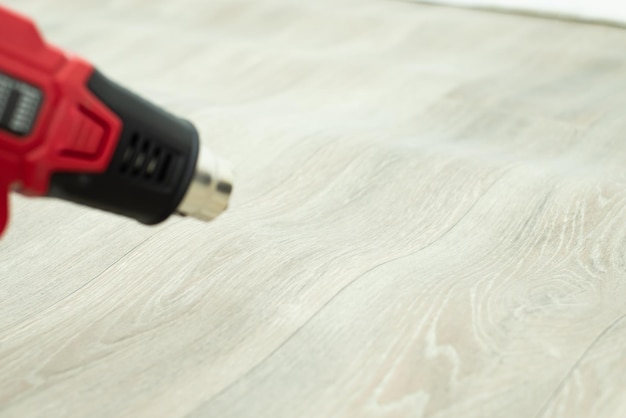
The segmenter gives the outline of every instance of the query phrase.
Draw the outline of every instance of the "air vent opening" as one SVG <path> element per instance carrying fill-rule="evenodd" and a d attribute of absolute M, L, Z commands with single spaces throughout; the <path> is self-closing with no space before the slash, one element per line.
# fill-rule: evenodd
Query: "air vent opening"
<path fill-rule="evenodd" d="M 134 158 L 139 141 L 139 136 L 137 133 L 133 133 L 129 144 L 126 148 L 123 153 L 122 162 L 120 168 L 120 172 L 123 174 L 127 173 L 132 162 Z"/>
<path fill-rule="evenodd" d="M 136 132 L 132 134 L 127 147 L 122 154 L 122 159 L 119 168 L 119 173 L 126 177 L 156 184 L 162 184 L 167 180 L 173 156 L 172 154 L 156 144 L 149 138 L 144 137 L 140 134 Z"/>
<path fill-rule="evenodd" d="M 161 149 L 157 146 L 153 151 L 145 170 L 145 176 L 148 180 L 149 179 L 153 177 L 159 164 L 160 157 L 161 153 Z"/>
<path fill-rule="evenodd" d="M 170 154 L 166 154 L 161 168 L 159 171 L 157 178 L 157 182 L 159 183 L 163 183 L 167 178 L 167 176 L 171 162 L 171 158 L 172 159 Z"/>

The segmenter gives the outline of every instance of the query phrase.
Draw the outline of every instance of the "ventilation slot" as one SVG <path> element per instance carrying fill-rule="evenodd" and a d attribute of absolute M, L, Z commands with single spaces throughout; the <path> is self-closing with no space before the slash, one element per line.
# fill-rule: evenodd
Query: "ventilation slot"
<path fill-rule="evenodd" d="M 161 184 L 167 180 L 172 158 L 171 153 L 164 150 L 160 147 L 155 145 L 149 138 L 145 138 L 134 132 L 128 145 L 122 155 L 122 160 L 119 169 L 120 174 L 126 177 L 144 181 L 152 183 Z"/>

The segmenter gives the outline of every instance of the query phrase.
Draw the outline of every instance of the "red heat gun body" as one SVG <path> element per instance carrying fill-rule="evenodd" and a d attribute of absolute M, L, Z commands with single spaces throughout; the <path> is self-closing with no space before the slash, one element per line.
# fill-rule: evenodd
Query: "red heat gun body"
<path fill-rule="evenodd" d="M 231 166 L 201 146 L 196 129 L 192 124 L 171 114 L 144 100 L 108 79 L 82 59 L 69 55 L 45 42 L 31 21 L 5 8 L 0 5 L 0 236 L 5 229 L 9 215 L 8 194 L 13 190 L 28 196 L 47 196 L 59 198 L 133 218 L 145 224 L 157 224 L 175 213 L 210 220 L 226 209 L 232 186 Z"/>

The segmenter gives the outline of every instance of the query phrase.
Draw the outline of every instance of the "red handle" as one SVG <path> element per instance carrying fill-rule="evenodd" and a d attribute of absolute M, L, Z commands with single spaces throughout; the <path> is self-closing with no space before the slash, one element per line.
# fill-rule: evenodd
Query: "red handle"
<path fill-rule="evenodd" d="M 8 186 L 4 184 L 0 184 L 0 236 L 2 235 L 7 225 L 8 221 Z"/>
<path fill-rule="evenodd" d="M 39 91 L 42 99 L 34 124 L 24 137 L 0 126 L 0 235 L 6 225 L 8 216 L 7 193 L 14 185 L 24 194 L 34 196 L 47 195 L 51 178 L 54 173 L 102 173 L 107 169 L 118 142 L 122 126 L 121 120 L 93 95 L 86 85 L 94 70 L 90 64 L 76 57 L 71 57 L 43 41 L 35 25 L 28 19 L 0 6 L 0 74 L 20 85 L 22 89 L 35 89 Z"/>

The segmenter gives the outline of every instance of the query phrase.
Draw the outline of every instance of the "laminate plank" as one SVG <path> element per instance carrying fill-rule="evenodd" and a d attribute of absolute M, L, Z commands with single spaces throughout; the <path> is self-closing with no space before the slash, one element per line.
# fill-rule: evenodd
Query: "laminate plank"
<path fill-rule="evenodd" d="M 622 29 L 382 0 L 297 2 L 282 0 L 146 1 L 9 0 L 8 5 L 36 17 L 48 39 L 92 59 L 104 72 L 154 101 L 192 119 L 213 150 L 230 158 L 238 169 L 231 209 L 211 224 L 176 218 L 154 228 L 59 201 L 12 197 L 12 224 L 0 247 L 0 416 L 397 417 L 554 417 L 623 416 L 626 359 L 619 348 L 625 337 L 626 148 L 622 136 L 626 129 L 626 33 Z"/>

